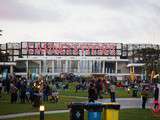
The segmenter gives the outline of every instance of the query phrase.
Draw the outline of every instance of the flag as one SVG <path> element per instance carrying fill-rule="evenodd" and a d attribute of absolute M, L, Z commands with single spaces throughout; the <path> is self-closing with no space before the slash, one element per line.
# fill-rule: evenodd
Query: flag
<path fill-rule="evenodd" d="M 135 80 L 134 70 L 134 66 L 131 66 L 130 69 L 130 77 L 132 81 Z"/>
<path fill-rule="evenodd" d="M 153 78 L 155 78 L 159 77 L 159 74 L 156 74 L 156 76 L 155 74 Z"/>
<path fill-rule="evenodd" d="M 155 75 L 155 71 L 152 70 L 150 80 L 154 80 L 153 79 Z"/>

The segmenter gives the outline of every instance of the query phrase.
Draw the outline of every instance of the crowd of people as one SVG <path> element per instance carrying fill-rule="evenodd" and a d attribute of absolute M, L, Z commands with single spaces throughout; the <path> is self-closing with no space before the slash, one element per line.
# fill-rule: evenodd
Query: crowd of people
<path fill-rule="evenodd" d="M 137 80 L 135 81 L 126 80 L 122 82 L 118 82 L 115 80 L 109 78 L 107 79 L 97 79 L 93 78 L 90 82 L 89 84 L 88 95 L 89 102 L 95 102 L 95 100 L 103 98 L 102 95 L 102 93 L 106 92 L 105 93 L 110 95 L 111 102 L 116 102 L 116 88 L 119 87 L 124 88 L 124 90 L 128 92 L 128 96 L 129 95 L 132 97 L 138 97 L 140 95 L 142 99 L 142 109 L 145 109 L 146 107 L 147 100 L 150 98 L 154 98 L 154 99 L 153 103 L 155 104 L 154 108 L 157 109 L 159 109 L 159 90 L 158 85 L 155 83 L 147 83 L 144 81 Z M 132 90 L 132 95 L 131 92 L 131 88 Z"/>
<path fill-rule="evenodd" d="M 142 97 L 142 108 L 145 109 L 146 103 L 151 93 L 153 93 L 153 95 L 155 103 L 155 107 L 156 109 L 158 105 L 157 103 L 159 96 L 159 89 L 156 83 L 154 89 L 149 86 L 145 85 L 144 85 L 143 81 L 134 81 L 126 80 L 122 82 L 118 82 L 117 79 L 113 78 L 99 78 L 93 77 L 89 79 L 91 80 L 82 79 L 75 81 L 71 81 L 63 83 L 64 81 L 55 80 L 49 81 L 47 81 L 44 77 L 40 75 L 36 80 L 28 80 L 24 77 L 21 77 L 11 76 L 6 80 L 0 80 L 0 98 L 2 95 L 2 91 L 5 92 L 10 95 L 10 100 L 11 104 L 19 102 L 24 103 L 29 103 L 33 105 L 34 107 L 38 107 L 41 103 L 43 101 L 50 101 L 56 103 L 57 103 L 59 99 L 58 100 L 59 96 L 58 89 L 68 90 L 69 88 L 69 82 L 78 82 L 78 83 L 75 87 L 75 92 L 78 92 L 78 90 L 88 90 L 88 98 L 89 102 L 93 102 L 99 99 L 102 99 L 104 94 L 106 95 L 110 95 L 111 102 L 116 102 L 116 89 L 117 87 L 121 87 L 128 92 L 129 96 L 131 94 L 130 89 L 132 89 L 133 93 L 132 92 L 132 97 L 136 97 L 139 93 Z"/>
<path fill-rule="evenodd" d="M 93 102 L 98 99 L 102 99 L 103 97 L 103 95 L 104 91 L 106 95 L 107 94 L 109 93 L 111 98 L 111 102 L 115 102 L 116 100 L 115 94 L 116 90 L 116 79 L 112 80 L 114 79 L 107 80 L 109 79 L 92 78 L 94 79 L 90 80 L 88 91 L 88 94 L 89 102 Z"/>
<path fill-rule="evenodd" d="M 7 80 L 0 80 L 0 96 L 1 98 L 1 93 L 2 91 L 5 92 L 10 95 L 10 102 L 13 103 L 21 102 L 22 103 L 31 103 L 33 106 L 38 107 L 42 101 L 46 101 L 50 100 L 52 102 L 58 102 L 58 92 L 55 84 L 52 83 L 54 82 L 47 82 L 44 77 L 40 76 L 39 77 L 38 79 L 34 81 L 29 80 L 25 79 L 27 78 L 21 77 L 10 76 Z"/>

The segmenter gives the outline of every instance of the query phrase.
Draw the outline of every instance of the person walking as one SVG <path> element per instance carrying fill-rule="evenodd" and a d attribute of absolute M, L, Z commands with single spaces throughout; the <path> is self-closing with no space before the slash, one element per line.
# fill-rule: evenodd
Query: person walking
<path fill-rule="evenodd" d="M 10 92 L 10 87 L 11 81 L 10 83 L 10 78 L 5 81 L 5 86 L 7 87 L 5 87 L 8 95 Z"/>
<path fill-rule="evenodd" d="M 103 84 L 102 84 L 100 79 L 98 79 L 95 83 L 96 87 L 95 85 L 96 88 L 97 94 L 97 96 L 100 100 L 102 97 L 101 93 L 103 89 Z"/>
<path fill-rule="evenodd" d="M 91 83 L 88 90 L 88 98 L 89 102 L 94 102 L 97 98 L 97 93 L 93 83 Z"/>
<path fill-rule="evenodd" d="M 1 98 L 2 86 L 2 82 L 0 78 L 0 98 Z"/>
<path fill-rule="evenodd" d="M 110 90 L 111 102 L 116 102 L 115 95 L 116 88 L 115 83 L 112 83 L 110 87 Z"/>
<path fill-rule="evenodd" d="M 103 83 L 105 89 L 105 93 L 107 96 L 108 92 L 108 82 L 106 78 L 105 80 L 104 78 Z"/>
<path fill-rule="evenodd" d="M 11 84 L 10 92 L 11 94 L 11 103 L 16 103 L 17 101 L 17 93 L 18 89 L 16 87 L 12 82 Z"/>
<path fill-rule="evenodd" d="M 155 85 L 154 95 L 154 99 L 155 107 L 154 105 L 155 109 L 159 106 L 158 105 L 159 93 L 159 89 L 156 83 Z"/>
<path fill-rule="evenodd" d="M 146 104 L 148 97 L 148 91 L 147 87 L 144 86 L 142 90 L 141 97 L 142 95 L 142 109 L 145 109 L 146 108 Z"/>
<path fill-rule="evenodd" d="M 20 93 L 20 97 L 21 103 L 25 103 L 26 95 L 26 88 L 27 90 L 25 83 L 23 82 L 21 82 Z"/>

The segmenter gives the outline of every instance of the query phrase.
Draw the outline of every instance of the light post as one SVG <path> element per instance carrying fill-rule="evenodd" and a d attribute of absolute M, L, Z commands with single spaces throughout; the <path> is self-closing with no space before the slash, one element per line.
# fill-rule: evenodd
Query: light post
<path fill-rule="evenodd" d="M 46 49 L 45 49 L 43 57 L 44 57 L 43 64 L 44 70 L 43 68 L 43 73 L 44 77 L 42 77 L 43 79 L 41 80 L 42 84 L 41 87 L 42 85 L 42 91 L 41 89 L 42 95 L 42 100 L 41 104 L 39 108 L 40 114 L 40 120 L 44 120 L 44 114 L 45 108 L 43 100 L 44 98 L 45 100 L 44 95 L 44 90 L 43 92 L 44 88 L 44 80 L 45 78 L 46 80 L 47 71 L 46 67 L 47 69 L 46 60 L 47 62 L 46 53 Z"/>
<path fill-rule="evenodd" d="M 44 113 L 45 109 L 44 105 L 40 105 L 39 112 L 40 110 L 40 120 L 44 120 Z"/>

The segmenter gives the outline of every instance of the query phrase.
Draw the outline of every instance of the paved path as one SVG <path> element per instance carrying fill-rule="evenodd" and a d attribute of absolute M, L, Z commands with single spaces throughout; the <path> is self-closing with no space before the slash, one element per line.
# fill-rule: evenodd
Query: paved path
<path fill-rule="evenodd" d="M 130 108 L 141 108 L 141 99 L 139 98 L 119 98 L 115 101 L 119 103 L 120 103 L 121 107 L 121 109 Z M 12 118 L 21 117 L 28 116 L 39 115 L 39 112 L 30 112 L 26 113 L 22 113 L 14 114 L 4 115 L 0 115 L 0 120 L 2 120 Z M 55 111 L 46 111 L 45 114 L 51 114 L 62 113 L 69 112 L 69 110 L 57 110 Z M 99 100 L 99 102 L 110 102 L 110 99 L 101 99 L 103 100 Z M 149 99 L 147 103 L 147 107 L 149 107 L 153 100 L 151 99 Z"/>
<path fill-rule="evenodd" d="M 120 98 L 115 101 L 117 102 L 121 105 L 121 109 L 126 108 L 141 108 L 142 104 L 142 102 L 141 98 Z M 154 99 L 148 99 L 146 106 L 149 107 L 153 100 Z M 110 102 L 110 99 L 101 99 L 103 100 L 98 100 L 101 102 Z"/>
<path fill-rule="evenodd" d="M 72 96 L 60 95 L 63 97 L 74 98 L 87 99 L 88 99 L 88 97 L 84 97 L 76 96 Z"/>

